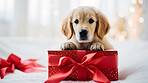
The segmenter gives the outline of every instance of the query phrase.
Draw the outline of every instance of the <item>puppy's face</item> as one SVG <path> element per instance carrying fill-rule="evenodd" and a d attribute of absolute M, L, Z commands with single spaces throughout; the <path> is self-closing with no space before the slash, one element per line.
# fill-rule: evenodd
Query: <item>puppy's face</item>
<path fill-rule="evenodd" d="M 66 39 L 70 39 L 73 37 L 71 36 L 76 37 L 74 38 L 78 40 L 77 41 L 81 43 L 86 42 L 91 42 L 93 40 L 94 36 L 94 34 L 97 34 L 98 38 L 103 39 L 103 38 L 108 32 L 110 28 L 109 24 L 106 18 L 97 10 L 93 8 L 89 7 L 80 7 L 78 8 L 71 12 L 72 13 L 68 16 L 67 17 L 63 22 L 62 26 L 62 30 L 63 34 L 68 38 Z"/>
<path fill-rule="evenodd" d="M 84 8 L 80 8 L 76 10 L 75 11 L 73 14 L 71 23 L 72 23 L 73 28 L 75 35 L 75 36 L 78 42 L 91 42 L 93 40 L 94 34 L 96 27 L 97 20 L 96 13 L 92 10 L 88 8 L 82 9 Z"/>

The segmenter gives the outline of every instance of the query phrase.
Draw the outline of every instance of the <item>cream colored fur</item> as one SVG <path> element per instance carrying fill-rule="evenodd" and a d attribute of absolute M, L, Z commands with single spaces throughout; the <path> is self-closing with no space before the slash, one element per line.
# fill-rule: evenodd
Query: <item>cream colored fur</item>
<path fill-rule="evenodd" d="M 104 36 L 109 32 L 110 28 L 110 26 L 107 19 L 106 18 L 100 11 L 94 8 L 90 7 L 83 6 L 73 10 L 64 20 L 62 24 L 62 33 L 67 37 L 68 41 L 61 45 L 61 49 L 64 50 L 82 50 L 80 49 L 89 50 L 96 50 L 94 51 L 102 50 L 106 50 L 114 48 L 112 47 Z M 79 31 L 82 29 L 86 29 L 88 32 L 88 40 L 80 40 Z M 93 23 L 89 23 L 88 21 L 90 18 L 94 20 L 94 22 Z M 75 21 L 77 18 L 79 21 L 78 25 L 77 23 L 76 25 Z"/>

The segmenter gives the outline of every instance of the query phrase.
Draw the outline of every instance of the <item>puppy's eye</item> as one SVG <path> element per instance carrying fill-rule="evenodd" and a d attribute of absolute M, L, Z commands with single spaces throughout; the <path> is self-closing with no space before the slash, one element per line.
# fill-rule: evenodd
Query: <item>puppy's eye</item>
<path fill-rule="evenodd" d="M 90 24 L 94 22 L 94 21 L 91 17 L 88 21 Z"/>
<path fill-rule="evenodd" d="M 79 22 L 79 20 L 77 19 L 74 21 L 77 25 Z"/>

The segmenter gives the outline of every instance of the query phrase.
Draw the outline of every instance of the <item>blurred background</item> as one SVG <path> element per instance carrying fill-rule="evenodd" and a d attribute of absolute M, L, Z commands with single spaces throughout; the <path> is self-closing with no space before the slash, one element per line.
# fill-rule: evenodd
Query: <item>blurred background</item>
<path fill-rule="evenodd" d="M 101 11 L 106 16 L 110 23 L 111 27 L 111 28 L 110 32 L 108 36 L 111 38 L 116 39 L 120 41 L 124 41 L 126 39 L 132 39 L 137 40 L 141 39 L 148 40 L 148 19 L 147 21 L 148 15 L 148 1 L 146 0 L 0 0 L 0 37 L 20 37 L 35 38 L 59 38 L 62 36 L 61 33 L 61 23 L 63 18 L 67 15 L 69 11 L 80 6 L 91 6 L 95 7 Z"/>

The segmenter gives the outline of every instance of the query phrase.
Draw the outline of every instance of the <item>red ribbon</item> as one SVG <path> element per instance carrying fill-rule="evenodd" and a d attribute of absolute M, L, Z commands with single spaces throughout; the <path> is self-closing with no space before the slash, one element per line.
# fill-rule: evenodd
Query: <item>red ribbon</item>
<path fill-rule="evenodd" d="M 100 62 L 101 62 L 101 60 L 105 59 L 109 56 L 101 56 L 101 57 L 99 56 L 103 54 L 101 53 L 91 53 L 86 55 L 81 59 L 81 62 L 79 63 L 74 60 L 71 58 L 66 56 L 54 55 L 50 55 L 49 58 L 49 65 L 52 66 L 57 66 L 57 63 L 58 61 L 58 66 L 62 66 L 63 68 L 61 70 L 50 77 L 49 77 L 47 81 L 43 82 L 46 83 L 58 83 L 65 79 L 68 76 L 73 72 L 79 67 L 83 68 L 88 72 L 91 77 L 95 82 L 104 83 L 110 83 L 109 79 L 95 66 Z M 57 61 L 56 63 L 55 60 Z"/>
<path fill-rule="evenodd" d="M 0 76 L 2 80 L 7 72 L 11 73 L 9 72 L 14 72 L 15 69 L 17 69 L 23 72 L 28 73 L 35 72 L 39 72 L 46 71 L 41 69 L 36 69 L 32 67 L 43 67 L 41 68 L 45 67 L 41 65 L 37 63 L 36 64 L 37 59 L 32 59 L 26 60 L 22 62 L 21 63 L 21 58 L 13 54 L 10 54 L 7 60 L 5 60 L 1 58 L 0 59 Z"/>

